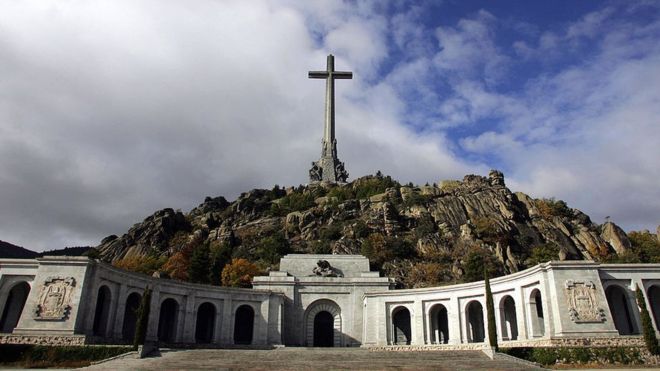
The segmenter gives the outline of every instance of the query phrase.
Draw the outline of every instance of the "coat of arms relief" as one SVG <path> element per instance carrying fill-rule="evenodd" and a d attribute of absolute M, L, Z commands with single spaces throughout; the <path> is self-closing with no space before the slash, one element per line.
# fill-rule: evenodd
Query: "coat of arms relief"
<path fill-rule="evenodd" d="M 592 281 L 586 282 L 567 280 L 565 283 L 565 291 L 570 317 L 576 323 L 588 323 L 603 322 L 606 316 L 604 310 L 598 306 L 596 295 L 596 289 L 595 285 Z"/>
<path fill-rule="evenodd" d="M 75 279 L 72 277 L 61 277 L 48 277 L 41 289 L 35 311 L 35 319 L 40 320 L 61 320 L 67 317 L 71 308 L 70 303 L 73 290 L 75 286 Z"/>

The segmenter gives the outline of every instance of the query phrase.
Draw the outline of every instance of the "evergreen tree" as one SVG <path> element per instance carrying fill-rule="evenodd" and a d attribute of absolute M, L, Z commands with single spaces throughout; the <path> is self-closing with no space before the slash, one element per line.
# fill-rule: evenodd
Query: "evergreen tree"
<path fill-rule="evenodd" d="M 636 285 L 636 295 L 637 303 L 640 309 L 640 314 L 642 323 L 643 333 L 644 338 L 646 346 L 649 352 L 654 355 L 660 355 L 660 348 L 657 340 L 656 335 L 648 309 L 647 309 L 645 300 L 641 289 Z"/>
<path fill-rule="evenodd" d="M 148 286 L 144 292 L 139 306 L 137 312 L 137 321 L 135 334 L 133 344 L 134 349 L 137 350 L 138 346 L 144 344 L 146 336 L 146 332 L 149 319 L 151 299 L 152 290 Z"/>
<path fill-rule="evenodd" d="M 490 346 L 497 350 L 498 349 L 495 316 L 494 306 L 492 293 L 490 285 L 488 270 L 486 269 L 484 270 L 485 282 L 485 289 L 487 317 L 488 327 L 488 334 L 489 342 Z"/>
<path fill-rule="evenodd" d="M 209 255 L 210 260 L 209 275 L 209 282 L 213 285 L 221 285 L 221 277 L 222 271 L 226 265 L 230 262 L 231 258 L 232 249 L 228 244 L 215 241 L 211 243 Z"/>
<path fill-rule="evenodd" d="M 209 248 L 207 244 L 202 244 L 194 249 L 192 253 L 189 266 L 188 271 L 189 280 L 194 283 L 209 283 Z"/>

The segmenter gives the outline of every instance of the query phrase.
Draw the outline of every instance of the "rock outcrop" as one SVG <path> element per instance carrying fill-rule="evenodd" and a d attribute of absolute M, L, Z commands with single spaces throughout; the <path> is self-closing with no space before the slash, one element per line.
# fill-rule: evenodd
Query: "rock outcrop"
<path fill-rule="evenodd" d="M 380 235 L 384 241 L 405 241 L 411 247 L 410 256 L 396 255 L 398 259 L 424 261 L 428 256 L 447 260 L 447 274 L 460 280 L 465 250 L 475 246 L 492 251 L 506 273 L 525 268 L 534 248 L 547 245 L 555 246 L 558 250 L 557 259 L 601 259 L 611 255 L 623 253 L 631 247 L 625 233 L 611 221 L 601 226 L 594 224 L 587 215 L 553 199 L 536 200 L 522 193 L 513 193 L 506 187 L 503 173 L 492 170 L 488 177 L 467 174 L 462 181 L 444 181 L 440 185 L 402 186 L 391 178 L 379 175 L 363 177 L 345 185 L 319 184 L 286 189 L 254 190 L 243 194 L 231 203 L 222 197 L 210 198 L 186 214 L 172 209 L 163 209 L 135 225 L 124 236 L 107 236 L 97 248 L 103 259 L 113 262 L 128 256 L 167 255 L 179 250 L 184 242 L 194 240 L 209 243 L 221 243 L 231 246 L 235 255 L 257 259 L 264 238 L 278 234 L 283 235 L 291 252 L 319 252 L 343 254 L 359 253 L 368 239 L 373 246 L 373 235 Z"/>

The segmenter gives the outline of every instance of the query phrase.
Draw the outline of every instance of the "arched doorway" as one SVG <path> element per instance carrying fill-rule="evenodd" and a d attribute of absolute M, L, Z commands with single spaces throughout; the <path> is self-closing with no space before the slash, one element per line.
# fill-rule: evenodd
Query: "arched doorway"
<path fill-rule="evenodd" d="M 327 311 L 320 311 L 314 318 L 314 328 L 313 347 L 333 347 L 334 343 L 334 319 L 331 313 Z"/>
<path fill-rule="evenodd" d="M 474 300 L 469 303 L 466 308 L 467 321 L 467 328 L 468 342 L 472 343 L 477 342 L 484 342 L 485 338 L 484 324 L 483 309 L 482 304 L 478 301 Z"/>
<path fill-rule="evenodd" d="M 158 340 L 167 343 L 173 343 L 176 339 L 176 332 L 178 312 L 179 306 L 175 299 L 169 298 L 162 302 L 160 310 L 158 329 Z"/>
<path fill-rule="evenodd" d="M 448 320 L 447 310 L 445 306 L 441 304 L 435 304 L 431 309 L 429 316 L 429 321 L 431 326 L 430 341 L 431 344 L 447 344 L 449 339 Z"/>
<path fill-rule="evenodd" d="M 410 311 L 405 307 L 398 307 L 393 311 L 392 316 L 392 344 L 397 345 L 409 345 L 411 342 L 411 324 Z"/>
<path fill-rule="evenodd" d="M 652 285 L 654 286 L 649 287 L 647 296 L 655 323 L 657 330 L 660 330 L 660 286 L 656 285 Z"/>
<path fill-rule="evenodd" d="M 98 336 L 102 336 L 106 335 L 108 320 L 110 309 L 111 294 L 110 289 L 104 285 L 99 288 L 97 298 L 94 320 L 93 325 L 93 335 Z"/>
<path fill-rule="evenodd" d="M 30 285 L 26 282 L 23 281 L 14 285 L 9 292 L 8 296 L 5 303 L 4 309 L 0 318 L 0 332 L 5 333 L 11 333 L 17 325 L 20 318 L 30 291 Z"/>
<path fill-rule="evenodd" d="M 333 301 L 326 299 L 322 299 L 314 302 L 308 306 L 304 315 L 305 337 L 306 346 L 335 347 L 341 347 L 343 343 L 342 335 L 340 307 Z"/>
<path fill-rule="evenodd" d="M 211 343 L 213 339 L 215 323 L 216 311 L 215 307 L 212 303 L 206 302 L 201 304 L 197 312 L 196 324 L 195 339 L 197 343 Z"/>
<path fill-rule="evenodd" d="M 133 341 L 135 334 L 137 322 L 138 312 L 137 314 L 141 299 L 141 294 L 133 292 L 129 295 L 126 301 L 122 330 L 122 337 L 124 341 L 129 342 Z"/>
<path fill-rule="evenodd" d="M 502 340 L 517 340 L 518 336 L 517 317 L 515 304 L 514 300 L 511 296 L 507 295 L 501 300 L 500 305 L 500 317 Z"/>
<path fill-rule="evenodd" d="M 254 319 L 254 311 L 252 307 L 248 305 L 241 305 L 236 311 L 234 327 L 234 344 L 247 345 L 251 344 L 253 339 Z"/>
<path fill-rule="evenodd" d="M 544 316 L 543 309 L 542 298 L 541 293 L 539 289 L 534 289 L 530 294 L 529 310 L 530 316 L 531 328 L 531 332 L 533 337 L 540 337 L 544 336 L 545 332 Z"/>
<path fill-rule="evenodd" d="M 629 297 L 625 289 L 617 285 L 611 285 L 606 290 L 606 296 L 609 308 L 616 328 L 620 335 L 629 335 L 638 333 L 637 329 L 635 325 L 632 310 L 629 301 Z"/>

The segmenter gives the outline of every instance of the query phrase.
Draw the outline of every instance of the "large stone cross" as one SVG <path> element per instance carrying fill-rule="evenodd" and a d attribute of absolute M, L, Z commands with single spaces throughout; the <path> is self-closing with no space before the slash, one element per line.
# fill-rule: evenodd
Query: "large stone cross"
<path fill-rule="evenodd" d="M 327 67 L 325 71 L 309 71 L 309 78 L 326 79 L 325 114 L 324 134 L 322 144 L 322 152 L 321 159 L 313 164 L 310 173 L 310 181 L 314 182 L 324 180 L 324 181 L 345 182 L 348 175 L 344 168 L 343 163 L 338 160 L 336 150 L 335 127 L 335 114 L 334 105 L 335 101 L 334 92 L 334 79 L 352 79 L 352 72 L 339 71 L 335 71 L 334 66 L 334 57 L 331 53 L 327 58 Z"/>

